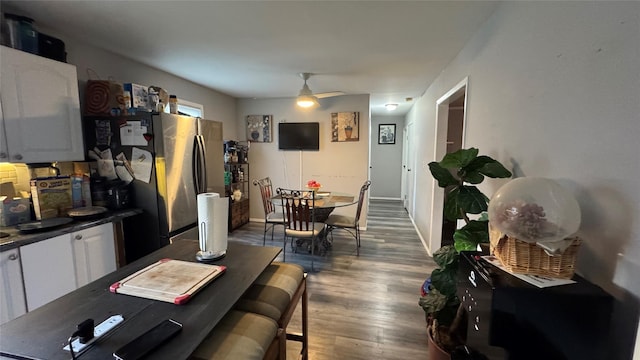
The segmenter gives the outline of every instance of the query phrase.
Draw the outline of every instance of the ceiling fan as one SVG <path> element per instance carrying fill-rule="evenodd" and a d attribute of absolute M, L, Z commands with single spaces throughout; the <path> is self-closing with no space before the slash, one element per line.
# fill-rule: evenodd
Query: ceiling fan
<path fill-rule="evenodd" d="M 304 81 L 304 86 L 300 91 L 298 96 L 296 100 L 298 106 L 306 108 L 313 106 L 318 104 L 318 99 L 323 98 L 344 95 L 346 93 L 339 91 L 320 93 L 315 94 L 312 92 L 307 84 L 307 80 L 314 74 L 308 73 L 300 73 L 298 74 Z"/>

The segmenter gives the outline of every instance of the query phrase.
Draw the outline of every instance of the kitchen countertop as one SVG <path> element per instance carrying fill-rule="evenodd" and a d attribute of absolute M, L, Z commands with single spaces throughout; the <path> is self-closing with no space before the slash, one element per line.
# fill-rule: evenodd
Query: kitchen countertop
<path fill-rule="evenodd" d="M 128 209 L 109 211 L 98 218 L 87 220 L 75 220 L 65 225 L 60 226 L 47 231 L 28 233 L 24 233 L 18 230 L 15 226 L 5 227 L 0 227 L 0 232 L 8 233 L 10 237 L 0 238 L 0 252 L 10 250 L 18 247 L 37 242 L 61 235 L 67 234 L 106 223 L 119 221 L 127 217 L 134 216 L 143 212 L 141 209 L 134 208 Z"/>

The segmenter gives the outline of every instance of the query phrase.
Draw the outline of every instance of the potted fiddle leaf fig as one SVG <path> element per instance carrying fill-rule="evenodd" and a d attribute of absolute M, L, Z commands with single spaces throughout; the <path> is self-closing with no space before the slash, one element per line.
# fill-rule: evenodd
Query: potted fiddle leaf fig
<path fill-rule="evenodd" d="M 466 316 L 456 293 L 459 251 L 472 251 L 477 249 L 478 244 L 489 242 L 488 221 L 486 215 L 489 199 L 475 185 L 480 184 L 485 177 L 496 178 L 509 178 L 513 174 L 499 162 L 488 156 L 478 154 L 478 148 L 469 148 L 447 154 L 441 161 L 428 163 L 432 176 L 438 181 L 438 186 L 445 189 L 444 214 L 446 219 L 456 222 L 460 219 L 464 219 L 465 225 L 453 233 L 453 245 L 444 246 L 434 253 L 434 260 L 438 266 L 432 273 L 430 279 L 431 283 L 419 302 L 425 312 L 429 326 L 429 335 L 440 348 L 450 353 L 457 346 L 463 344 L 466 337 Z M 469 215 L 478 215 L 478 219 L 471 219 Z"/>

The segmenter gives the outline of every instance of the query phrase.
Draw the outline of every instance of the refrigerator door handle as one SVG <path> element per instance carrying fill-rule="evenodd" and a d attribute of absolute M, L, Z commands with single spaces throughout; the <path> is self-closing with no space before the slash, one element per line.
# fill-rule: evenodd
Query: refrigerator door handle
<path fill-rule="evenodd" d="M 194 185 L 194 189 L 196 196 L 200 193 L 199 174 L 200 169 L 199 168 L 199 162 L 200 164 L 199 158 L 200 154 L 198 134 L 194 138 L 193 154 L 192 159 L 192 176 Z"/>
<path fill-rule="evenodd" d="M 195 139 L 193 159 L 194 163 L 193 168 L 194 175 L 193 173 L 196 195 L 202 193 L 206 191 L 206 168 L 204 146 L 204 141 L 202 135 L 196 135 Z"/>
<path fill-rule="evenodd" d="M 201 183 L 202 187 L 201 192 L 207 192 L 207 185 L 206 156 L 206 149 L 205 140 L 204 136 L 200 135 L 199 136 L 199 137 L 201 145 L 200 149 L 201 153 Z"/>

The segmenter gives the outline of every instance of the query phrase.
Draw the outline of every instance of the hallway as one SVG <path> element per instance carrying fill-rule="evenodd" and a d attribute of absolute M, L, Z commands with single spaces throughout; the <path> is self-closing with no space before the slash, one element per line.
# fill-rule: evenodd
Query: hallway
<path fill-rule="evenodd" d="M 310 352 L 310 359 L 316 360 L 355 359 L 425 359 L 427 355 L 427 344 L 424 312 L 418 305 L 420 287 L 435 265 L 426 252 L 401 202 L 388 200 L 370 200 L 367 230 L 362 232 L 360 256 L 356 256 L 354 239 L 346 232 L 335 231 L 333 248 L 323 257 L 316 257 L 314 273 L 310 271 L 310 255 L 300 249 L 298 253 L 292 253 L 290 245 L 287 245 L 286 261 L 303 265 L 308 272 Z M 231 233 L 229 240 L 262 245 L 263 223 L 250 223 Z M 267 240 L 267 245 L 282 247 L 282 233 L 280 227 L 274 236 L 274 242 Z M 298 344 L 294 342 L 287 342 L 289 358 L 294 358 Z M 299 308 L 290 325 L 293 330 L 300 328 Z M 282 253 L 277 260 L 282 261 Z"/>

